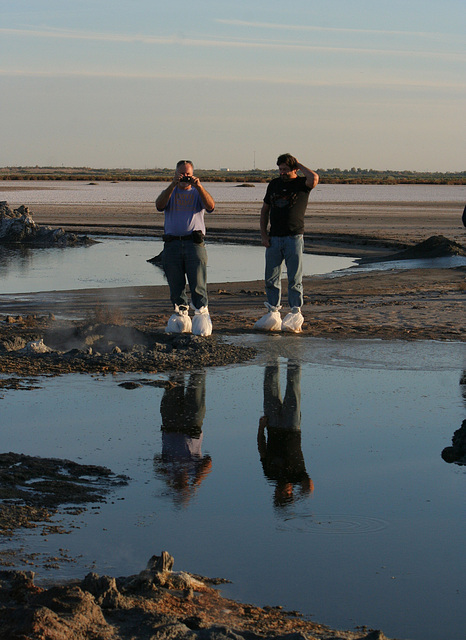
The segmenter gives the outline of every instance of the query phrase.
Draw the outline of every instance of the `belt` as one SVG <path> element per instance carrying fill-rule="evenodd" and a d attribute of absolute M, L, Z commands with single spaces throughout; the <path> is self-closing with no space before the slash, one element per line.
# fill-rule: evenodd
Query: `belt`
<path fill-rule="evenodd" d="M 163 235 L 163 240 L 166 242 L 171 242 L 177 240 L 192 240 L 192 234 L 179 236 L 170 234 L 167 234 Z"/>
<path fill-rule="evenodd" d="M 197 230 L 190 234 L 184 235 L 179 235 L 165 234 L 162 236 L 164 241 L 168 243 L 177 240 L 191 241 L 197 244 L 201 244 L 204 239 L 204 235 L 201 231 Z"/>

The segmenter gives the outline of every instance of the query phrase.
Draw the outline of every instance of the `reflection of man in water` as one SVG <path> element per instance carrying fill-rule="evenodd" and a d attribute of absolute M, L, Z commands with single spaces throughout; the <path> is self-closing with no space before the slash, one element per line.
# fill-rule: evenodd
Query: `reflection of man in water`
<path fill-rule="evenodd" d="M 201 483 L 211 470 L 212 463 L 209 455 L 202 455 L 202 426 L 206 411 L 205 404 L 205 372 L 190 373 L 186 388 L 184 373 L 180 376 L 171 376 L 169 380 L 171 384 L 165 391 L 162 399 L 160 408 L 162 419 L 162 453 L 154 457 L 154 466 L 156 473 L 162 477 L 172 491 L 172 496 L 176 504 L 183 505 L 187 504 Z"/>
<path fill-rule="evenodd" d="M 313 483 L 306 470 L 301 445 L 301 432 L 300 428 L 301 416 L 300 406 L 301 392 L 300 386 L 301 380 L 301 367 L 298 362 L 288 361 L 286 390 L 284 400 L 281 399 L 280 382 L 279 378 L 280 374 L 278 362 L 266 366 L 264 374 L 264 416 L 259 420 L 258 441 L 259 453 L 265 476 L 275 483 L 274 502 L 276 506 L 283 506 L 293 502 L 296 498 L 294 491 L 298 488 L 299 497 L 308 496 L 313 490 Z"/>

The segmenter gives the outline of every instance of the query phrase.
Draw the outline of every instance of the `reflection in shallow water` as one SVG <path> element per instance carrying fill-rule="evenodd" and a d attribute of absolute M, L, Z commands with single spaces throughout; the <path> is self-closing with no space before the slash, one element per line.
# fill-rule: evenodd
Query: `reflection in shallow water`
<path fill-rule="evenodd" d="M 306 470 L 301 444 L 301 366 L 299 362 L 289 360 L 287 366 L 286 390 L 283 401 L 281 396 L 279 363 L 276 359 L 274 363 L 266 365 L 264 369 L 264 414 L 259 421 L 258 440 L 258 447 L 264 474 L 275 486 L 274 497 L 274 503 L 276 507 L 280 507 L 291 504 L 299 497 L 308 496 L 313 490 L 313 484 Z"/>
<path fill-rule="evenodd" d="M 169 383 L 164 392 L 161 403 L 160 410 L 162 418 L 162 453 L 154 455 L 154 467 L 156 474 L 163 479 L 169 489 L 175 505 L 180 506 L 187 506 L 192 497 L 212 468 L 212 461 L 210 455 L 202 455 L 202 442 L 203 438 L 202 427 L 206 411 L 205 398 L 206 372 L 202 371 L 188 374 L 174 374 L 169 377 Z"/>
<path fill-rule="evenodd" d="M 71 534 L 41 536 L 29 531 L 17 543 L 48 558 L 58 556 L 63 547 L 77 562 L 46 571 L 36 556 L 33 566 L 18 565 L 36 571 L 39 583 L 44 577 L 71 579 L 94 570 L 99 574 L 130 575 L 146 566 L 147 558 L 166 549 L 175 557 L 176 568 L 233 580 L 222 588 L 223 594 L 245 602 L 278 605 L 315 615 L 315 619 L 343 629 L 363 624 L 382 629 L 387 636 L 423 640 L 439 640 L 439 628 L 448 640 L 464 640 L 463 599 L 466 583 L 464 552 L 464 466 L 446 464 L 439 455 L 465 418 L 464 385 L 459 385 L 466 360 L 466 345 L 457 343 L 319 340 L 298 336 L 242 336 L 234 339 L 258 347 L 259 355 L 252 364 L 212 369 L 172 378 L 178 385 L 179 405 L 168 389 L 150 383 L 129 391 L 118 385 L 128 377 L 121 375 L 96 378 L 74 375 L 40 380 L 42 388 L 28 391 L 1 391 L 0 450 L 71 459 L 81 463 L 103 465 L 132 479 L 110 502 L 76 517 L 68 527 L 69 515 L 62 522 Z M 300 415 L 299 446 L 293 443 L 297 463 L 289 466 L 312 477 L 317 489 L 310 495 L 293 484 L 294 501 L 274 504 L 274 493 L 281 476 L 275 464 L 262 466 L 258 452 L 258 426 L 270 403 L 283 410 L 288 394 L 292 417 L 287 424 L 297 426 Z M 185 451 L 163 445 L 169 430 L 176 432 L 179 417 L 190 425 L 190 432 L 178 431 Z M 167 374 L 154 374 L 149 380 L 174 388 Z M 175 479 L 182 465 L 188 464 L 188 482 Z M 271 443 L 268 425 L 264 425 L 262 451 Z M 192 448 L 185 440 L 202 438 L 199 428 L 205 437 Z M 168 406 L 175 419 L 162 417 Z M 204 459 L 207 468 L 196 470 Z M 12 542 L 2 540 L 1 549 Z"/>

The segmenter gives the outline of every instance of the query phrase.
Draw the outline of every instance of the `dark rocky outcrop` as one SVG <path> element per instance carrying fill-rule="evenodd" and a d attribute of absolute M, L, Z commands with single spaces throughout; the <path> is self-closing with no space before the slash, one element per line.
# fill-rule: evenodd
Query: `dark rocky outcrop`
<path fill-rule="evenodd" d="M 11 209 L 6 201 L 0 201 L 0 245 L 25 245 L 31 247 L 61 247 L 91 245 L 97 242 L 86 236 L 78 236 L 70 232 L 66 232 L 61 228 L 54 228 L 46 226 L 41 226 L 35 223 L 27 206 L 22 205 L 16 209 Z"/>

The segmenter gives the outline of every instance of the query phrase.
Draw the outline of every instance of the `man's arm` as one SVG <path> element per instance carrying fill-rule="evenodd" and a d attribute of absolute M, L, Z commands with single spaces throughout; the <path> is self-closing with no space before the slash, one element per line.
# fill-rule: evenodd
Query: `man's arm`
<path fill-rule="evenodd" d="M 261 241 L 263 246 L 268 247 L 270 246 L 270 241 L 268 233 L 268 226 L 270 209 L 270 205 L 264 202 L 262 205 L 260 216 L 260 225 Z"/>
<path fill-rule="evenodd" d="M 156 209 L 159 211 L 164 211 L 168 203 L 173 192 L 179 181 L 179 178 L 175 177 L 168 187 L 160 193 L 155 202 Z"/>
<path fill-rule="evenodd" d="M 262 460 L 266 457 L 267 449 L 267 442 L 265 434 L 265 429 L 268 424 L 268 419 L 266 416 L 262 416 L 259 421 L 259 425 L 257 437 L 257 442 L 260 459 Z"/>
<path fill-rule="evenodd" d="M 193 177 L 193 186 L 198 192 L 205 209 L 209 213 L 213 211 L 215 207 L 215 201 L 209 193 L 201 184 L 199 178 Z"/>
<path fill-rule="evenodd" d="M 306 184 L 311 190 L 316 187 L 319 181 L 319 177 L 317 173 L 313 171 L 301 164 L 301 163 L 297 162 L 298 169 L 302 172 L 306 179 Z"/>

